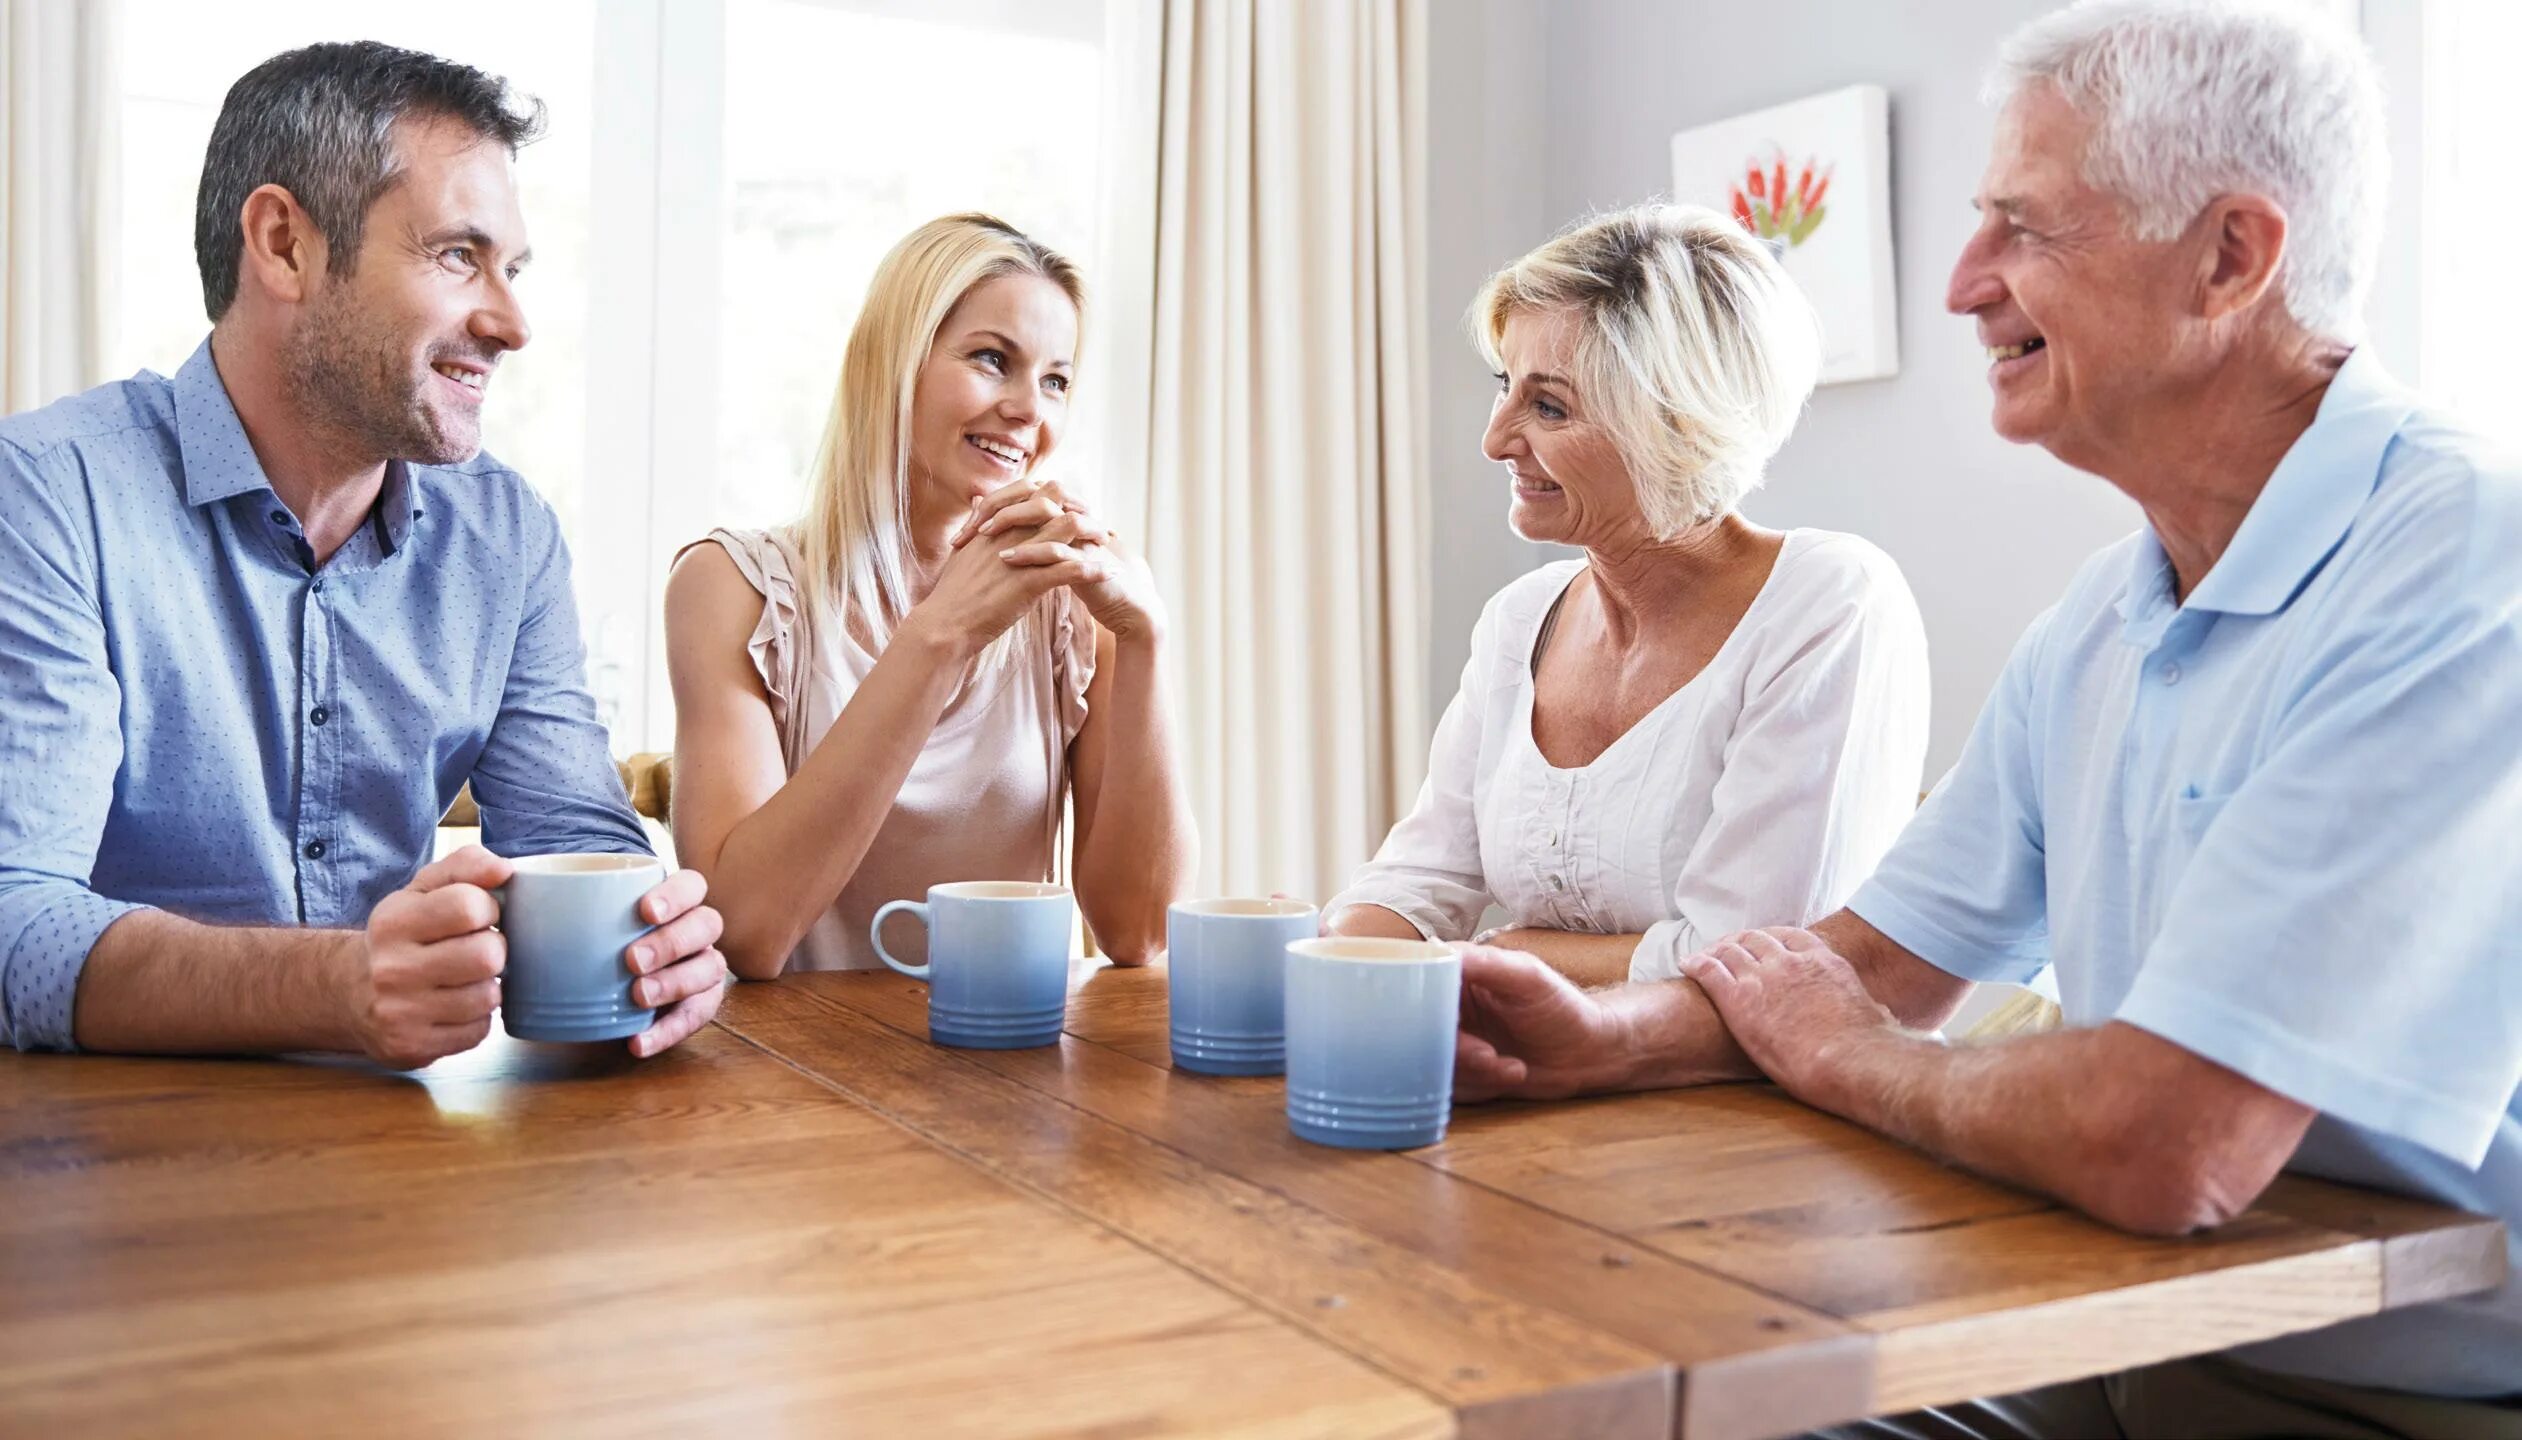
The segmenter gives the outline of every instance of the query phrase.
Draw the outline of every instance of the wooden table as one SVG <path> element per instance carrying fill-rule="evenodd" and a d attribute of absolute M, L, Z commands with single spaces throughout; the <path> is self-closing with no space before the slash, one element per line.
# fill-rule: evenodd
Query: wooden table
<path fill-rule="evenodd" d="M 1287 1136 L 1277 1081 L 1176 1076 L 1166 1064 L 1163 973 L 1082 965 L 1062 1047 L 990 1054 L 927 1045 L 922 987 L 882 971 L 738 987 L 716 1026 L 663 1060 L 634 1065 L 611 1049 L 493 1044 L 410 1077 L 351 1064 L 0 1058 L 0 1433 L 315 1433 L 1476 1435 L 1754 1437 L 2186 1355 L 2492 1286 L 2504 1275 L 2499 1224 L 2368 1192 L 2290 1180 L 2214 1237 L 2165 1243 L 2125 1237 L 1890 1145 L 1755 1085 L 1459 1112 L 1444 1144 L 1407 1155 L 1330 1152 Z"/>

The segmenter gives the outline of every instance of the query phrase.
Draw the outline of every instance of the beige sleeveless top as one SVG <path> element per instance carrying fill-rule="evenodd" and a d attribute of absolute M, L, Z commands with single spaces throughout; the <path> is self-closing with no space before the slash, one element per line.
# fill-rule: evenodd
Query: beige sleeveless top
<path fill-rule="evenodd" d="M 1050 591 L 1020 625 L 1016 651 L 996 671 L 969 676 L 928 737 L 858 870 L 787 961 L 792 970 L 864 969 L 881 965 L 867 938 L 872 914 L 889 899 L 924 899 L 929 886 L 952 881 L 994 879 L 1042 881 L 1056 878 L 1069 745 L 1084 722 L 1096 647 L 1092 619 L 1069 590 Z M 843 626 L 811 626 L 797 592 L 801 553 L 785 531 L 719 529 L 706 538 L 723 548 L 766 602 L 747 649 L 768 692 L 791 776 L 823 738 L 877 660 Z M 896 957 L 915 964 L 925 955 L 925 935 L 912 920 L 896 917 L 887 926 L 886 944 Z"/>

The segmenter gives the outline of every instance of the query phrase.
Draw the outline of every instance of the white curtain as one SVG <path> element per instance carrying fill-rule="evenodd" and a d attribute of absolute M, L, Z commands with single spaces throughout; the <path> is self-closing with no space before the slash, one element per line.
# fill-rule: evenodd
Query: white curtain
<path fill-rule="evenodd" d="M 112 0 L 0 0 L 0 414 L 32 408 L 103 381 L 113 332 L 111 303 L 117 223 L 118 14 Z"/>
<path fill-rule="evenodd" d="M 1117 136 L 1089 361 L 1110 438 L 1107 509 L 1143 547 L 1170 602 L 1175 677 L 1208 893 L 1287 891 L 1319 899 L 1345 884 L 1414 794 L 1424 763 L 1425 543 L 1425 0 L 1125 0 L 1112 6 L 1108 135 Z"/>

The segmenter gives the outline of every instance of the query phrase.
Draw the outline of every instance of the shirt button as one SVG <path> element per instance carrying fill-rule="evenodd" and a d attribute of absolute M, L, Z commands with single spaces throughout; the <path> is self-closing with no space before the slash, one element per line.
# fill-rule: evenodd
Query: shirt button
<path fill-rule="evenodd" d="M 312 581 L 310 589 L 312 593 L 316 593 L 320 594 L 324 589 L 325 585 L 324 579 L 318 578 Z"/>
<path fill-rule="evenodd" d="M 307 859 L 320 860 L 326 854 L 327 848 L 326 843 L 320 839 L 308 842 L 303 848 L 303 853 Z"/>
<path fill-rule="evenodd" d="M 1566 885 L 1562 876 L 1553 875 L 1549 877 L 1550 888 L 1555 892 L 1564 891 Z"/>
<path fill-rule="evenodd" d="M 1551 845 L 1555 846 L 1558 842 L 1558 835 L 1555 830 L 1545 831 L 1543 838 L 1546 845 Z"/>
<path fill-rule="evenodd" d="M 276 509 L 271 512 L 271 521 L 285 529 L 291 526 L 291 517 L 286 510 Z"/>
<path fill-rule="evenodd" d="M 2179 682 L 2183 674 L 2182 668 L 2175 662 L 2164 666 L 2162 673 L 2163 682 L 2167 685 L 2174 685 Z"/>
<path fill-rule="evenodd" d="M 321 704 L 312 709 L 309 716 L 311 723 L 317 726 L 325 725 L 330 718 L 329 709 Z"/>

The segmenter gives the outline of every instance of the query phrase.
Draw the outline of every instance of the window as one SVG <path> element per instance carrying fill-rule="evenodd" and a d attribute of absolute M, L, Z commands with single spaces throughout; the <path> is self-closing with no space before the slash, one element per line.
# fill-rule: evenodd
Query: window
<path fill-rule="evenodd" d="M 869 279 L 881 256 L 911 228 L 940 215 L 977 209 L 993 212 L 1093 270 L 1100 8 L 1069 6 L 1067 33 L 1027 33 L 980 27 L 945 6 L 924 7 L 916 19 L 795 0 L 734 0 L 727 9 L 727 72 L 747 79 L 728 99 L 724 144 L 729 201 L 721 310 L 725 339 L 717 444 L 720 512 L 726 523 L 765 526 L 794 518 L 837 379 L 842 349 Z"/>
<path fill-rule="evenodd" d="M 177 368 L 207 331 L 191 244 L 193 205 L 209 130 L 229 84 L 271 54 L 313 41 L 367 38 L 429 51 L 502 75 L 548 105 L 547 136 L 519 156 L 521 199 L 537 257 L 521 287 L 534 339 L 502 366 L 485 414 L 485 447 L 524 474 L 555 507 L 572 547 L 593 690 L 620 752 L 667 747 L 673 738 L 659 607 L 673 550 L 717 524 L 773 524 L 796 515 L 848 332 L 876 259 L 917 222 L 959 209 L 995 212 L 1093 268 L 1104 0 L 540 0 L 491 12 L 418 10 L 380 0 L 195 4 L 187 0 L 125 0 L 120 371 Z"/>
<path fill-rule="evenodd" d="M 2392 190 L 2369 317 L 2374 346 L 2396 374 L 2466 422 L 2522 444 L 2522 426 L 2510 398 L 2522 389 L 2522 361 L 2502 338 L 2522 322 L 2522 280 L 2505 255 L 2505 238 L 2522 218 L 2522 199 L 2510 182 L 2510 138 L 2522 132 L 2522 96 L 2504 71 L 2522 40 L 2522 9 L 2502 0 L 2364 0 L 2361 26 L 2382 70 L 2390 131 Z"/>
<path fill-rule="evenodd" d="M 487 26 L 463 12 L 418 10 L 383 0 L 334 0 L 326 5 L 202 5 L 186 0 L 124 0 L 123 191 L 118 353 L 108 373 L 175 372 L 209 330 L 192 243 L 195 199 L 208 136 L 226 91 L 244 72 L 281 51 L 318 41 L 372 39 L 440 54 L 504 76 L 548 105 L 547 136 L 519 156 L 518 177 L 536 259 L 519 286 L 534 333 L 529 345 L 501 366 L 488 413 L 487 447 L 533 482 L 571 528 L 580 505 L 584 447 L 591 63 L 595 0 L 541 0 Z"/>
<path fill-rule="evenodd" d="M 2522 392 L 2522 359 L 2508 338 L 2522 322 L 2522 275 L 2512 263 L 2509 238 L 2522 229 L 2522 192 L 2514 184 L 2512 146 L 2522 134 L 2522 93 L 2511 80 L 2511 60 L 2522 53 L 2522 9 L 2505 0 L 2428 0 L 2425 11 L 2424 173 L 2417 178 L 2423 270 L 2417 381 L 2470 424 L 2500 429 L 2504 439 L 2522 444 L 2522 416 L 2513 403 Z"/>

